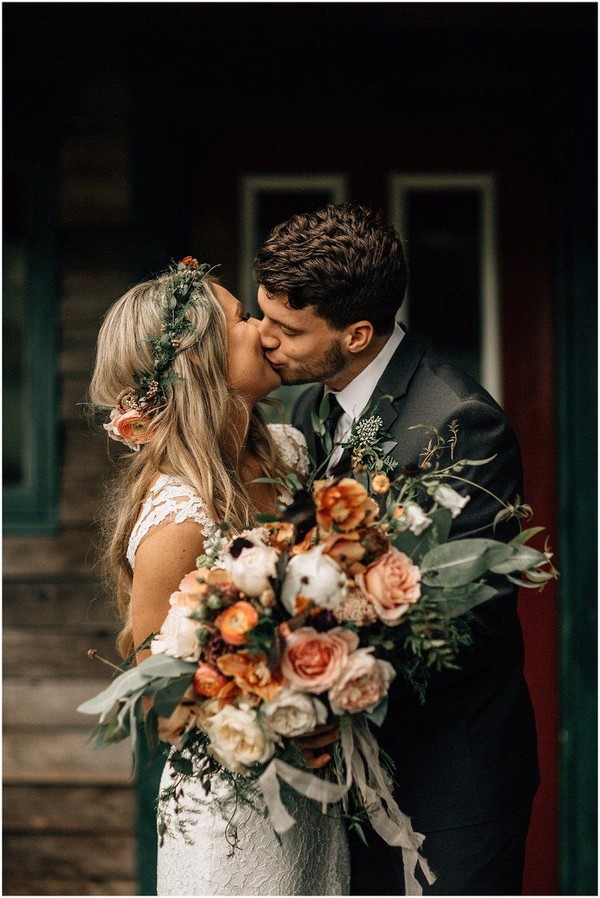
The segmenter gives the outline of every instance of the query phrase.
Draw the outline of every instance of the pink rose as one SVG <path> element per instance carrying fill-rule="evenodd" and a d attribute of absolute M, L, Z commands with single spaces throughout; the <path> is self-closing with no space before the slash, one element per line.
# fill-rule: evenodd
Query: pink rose
<path fill-rule="evenodd" d="M 132 409 L 120 415 L 117 410 L 113 409 L 108 423 L 103 425 L 111 438 L 124 443 L 137 451 L 140 445 L 149 442 L 155 434 L 156 426 L 148 415 L 137 409 Z"/>
<path fill-rule="evenodd" d="M 396 675 L 395 670 L 389 662 L 377 659 L 372 653 L 373 648 L 362 648 L 350 655 L 346 666 L 337 682 L 329 691 L 328 696 L 334 714 L 357 713 L 361 711 L 372 711 L 380 702 L 388 692 L 389 685 Z"/>
<path fill-rule="evenodd" d="M 396 626 L 401 622 L 401 618 L 409 609 L 411 605 L 417 602 L 421 595 L 420 582 L 421 577 L 419 567 L 413 564 L 409 557 L 392 546 L 385 554 L 367 568 L 365 572 L 356 576 L 356 583 L 372 603 L 379 618 L 389 626 Z"/>
<path fill-rule="evenodd" d="M 302 627 L 287 635 L 281 667 L 284 676 L 292 686 L 307 692 L 317 694 L 331 688 L 338 679 L 347 662 L 349 654 L 358 647 L 359 639 L 355 633 L 338 627 L 321 633 L 311 627 Z"/>

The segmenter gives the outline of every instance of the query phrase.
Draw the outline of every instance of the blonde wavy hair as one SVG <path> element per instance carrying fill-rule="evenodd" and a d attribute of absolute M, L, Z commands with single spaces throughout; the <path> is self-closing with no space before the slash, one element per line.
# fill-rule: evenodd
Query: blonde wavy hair
<path fill-rule="evenodd" d="M 241 454 L 246 449 L 257 460 L 262 474 L 273 477 L 284 476 L 287 470 L 277 452 L 266 423 L 257 409 L 251 410 L 227 383 L 227 329 L 225 315 L 211 288 L 211 282 L 205 278 L 196 289 L 195 302 L 189 304 L 187 315 L 194 329 L 182 339 L 172 368 L 180 378 L 171 385 L 165 407 L 152 419 L 157 427 L 152 439 L 137 452 L 126 452 L 118 460 L 120 471 L 109 491 L 104 523 L 104 568 L 109 579 L 116 588 L 116 602 L 122 626 L 116 645 L 123 658 L 134 650 L 131 615 L 132 571 L 126 556 L 129 540 L 144 501 L 155 478 L 162 473 L 175 475 L 194 488 L 204 501 L 209 517 L 216 522 L 229 521 L 236 528 L 248 527 L 256 510 L 240 473 Z M 107 312 L 99 332 L 94 369 L 89 391 L 90 405 L 100 412 L 112 409 L 120 393 L 127 388 L 135 390 L 134 373 L 153 371 L 154 359 L 148 338 L 161 332 L 161 305 L 169 275 L 160 276 L 129 289 Z M 243 446 L 240 435 L 246 427 L 235 427 L 232 422 L 247 424 L 247 441 Z"/>

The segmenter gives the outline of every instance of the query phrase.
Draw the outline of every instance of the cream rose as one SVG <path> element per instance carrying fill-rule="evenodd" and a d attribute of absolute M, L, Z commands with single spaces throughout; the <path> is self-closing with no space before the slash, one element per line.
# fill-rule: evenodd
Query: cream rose
<path fill-rule="evenodd" d="M 396 626 L 401 623 L 401 618 L 420 597 L 420 569 L 403 553 L 392 547 L 363 573 L 356 576 L 356 583 L 372 603 L 379 618 L 389 626 Z"/>
<path fill-rule="evenodd" d="M 171 608 L 161 628 L 160 632 L 151 643 L 150 648 L 153 655 L 163 653 L 187 661 L 197 661 L 200 656 L 200 647 L 196 634 L 199 625 L 197 621 L 190 619 L 189 614 L 198 603 L 191 600 L 184 593 L 174 592 L 169 600 Z"/>
<path fill-rule="evenodd" d="M 264 545 L 254 545 L 250 548 L 244 548 L 236 559 L 229 553 L 225 559 L 225 568 L 230 575 L 236 587 L 250 597 L 257 597 L 270 587 L 270 578 L 276 577 L 276 567 L 278 559 L 278 554 L 276 550 Z"/>
<path fill-rule="evenodd" d="M 271 758 L 275 750 L 274 742 L 260 726 L 256 711 L 246 706 L 225 705 L 222 709 L 211 717 L 208 727 L 209 747 L 211 754 L 224 766 L 233 772 L 246 773 L 253 765 L 265 763 Z"/>
<path fill-rule="evenodd" d="M 261 715 L 266 729 L 277 736 L 292 737 L 300 736 L 311 732 L 317 725 L 325 723 L 327 716 L 327 709 L 319 700 L 304 693 L 295 691 L 289 688 L 283 688 L 273 701 L 264 703 L 261 709 Z"/>
<path fill-rule="evenodd" d="M 338 627 L 321 633 L 311 627 L 302 627 L 292 632 L 287 638 L 281 665 L 284 676 L 292 686 L 310 693 L 317 694 L 325 691 L 333 686 L 347 662 L 349 654 L 358 647 L 359 639 L 355 632 Z"/>
<path fill-rule="evenodd" d="M 221 701 L 217 698 L 210 698 L 205 701 L 200 702 L 197 715 L 196 726 L 205 733 L 207 733 L 214 717 L 221 709 Z"/>
<path fill-rule="evenodd" d="M 387 693 L 390 684 L 396 675 L 394 668 L 389 662 L 375 658 L 372 648 L 362 648 L 350 655 L 346 666 L 343 670 L 339 679 L 329 691 L 328 696 L 332 711 L 336 714 L 348 713 L 352 714 L 362 711 L 372 711 L 377 706 Z"/>
<path fill-rule="evenodd" d="M 347 577 L 336 562 L 328 555 L 324 553 L 324 545 L 312 547 L 303 554 L 296 555 L 289 561 L 281 593 L 282 604 L 291 615 L 296 615 L 296 598 L 300 595 L 322 608 L 332 610 L 343 600 L 347 593 Z"/>

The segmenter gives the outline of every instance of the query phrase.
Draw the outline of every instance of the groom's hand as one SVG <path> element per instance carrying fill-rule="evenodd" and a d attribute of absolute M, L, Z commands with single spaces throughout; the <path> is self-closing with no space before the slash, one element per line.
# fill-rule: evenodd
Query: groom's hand
<path fill-rule="evenodd" d="M 330 723 L 316 727 L 314 731 L 309 735 L 295 740 L 302 751 L 306 767 L 310 769 L 320 769 L 331 761 L 331 755 L 327 753 L 321 753 L 319 750 L 338 741 L 340 737 L 340 731 L 338 723 Z"/>

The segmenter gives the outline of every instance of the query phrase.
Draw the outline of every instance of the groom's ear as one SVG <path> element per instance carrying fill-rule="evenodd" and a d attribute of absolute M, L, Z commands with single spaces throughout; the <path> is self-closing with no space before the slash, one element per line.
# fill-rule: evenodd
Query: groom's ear
<path fill-rule="evenodd" d="M 365 350 L 371 343 L 374 333 L 373 325 L 368 321 L 360 321 L 350 325 L 344 329 L 342 341 L 348 352 L 353 353 L 359 353 Z"/>

